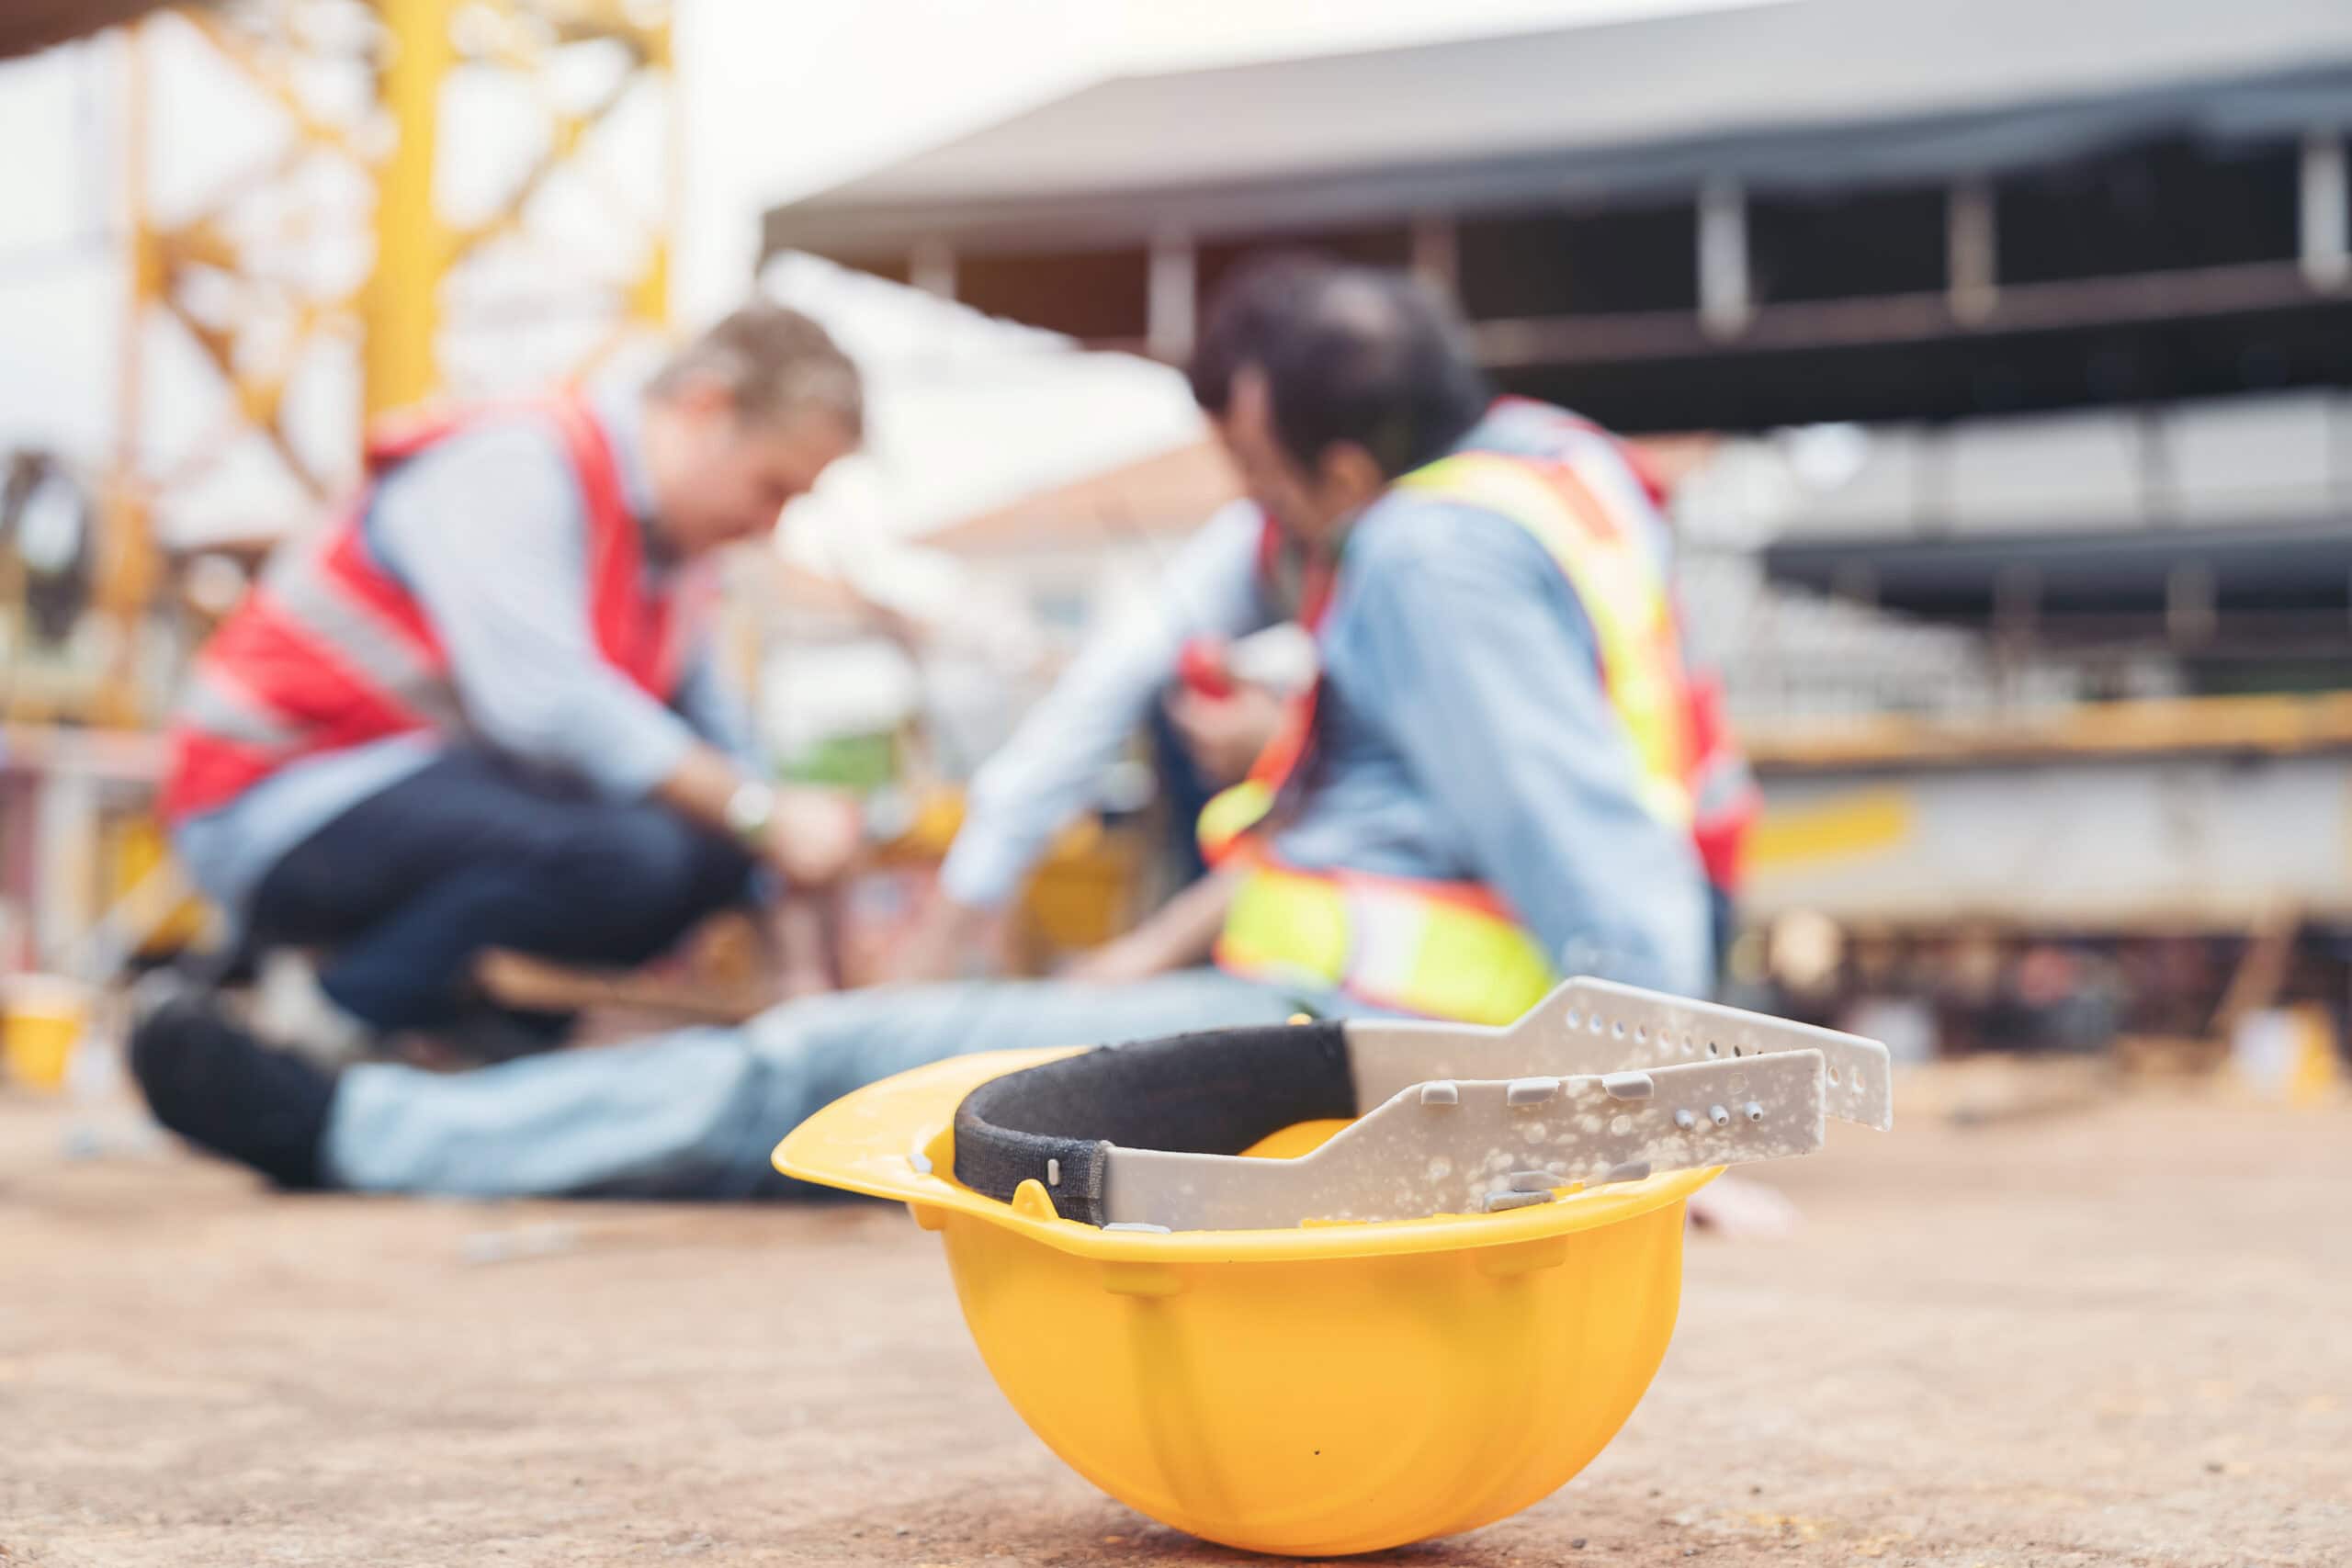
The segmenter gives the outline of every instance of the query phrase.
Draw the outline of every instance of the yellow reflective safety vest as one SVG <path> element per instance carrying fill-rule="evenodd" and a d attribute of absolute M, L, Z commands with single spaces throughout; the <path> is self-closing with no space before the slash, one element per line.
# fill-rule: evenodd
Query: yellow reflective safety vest
<path fill-rule="evenodd" d="M 1311 748 L 1316 693 L 1300 697 L 1247 779 L 1211 800 L 1199 819 L 1200 841 L 1212 864 L 1241 873 L 1215 954 L 1220 968 L 1272 983 L 1340 989 L 1370 1003 L 1425 1016 L 1500 1025 L 1516 1020 L 1556 982 L 1555 964 L 1492 889 L 1480 883 L 1424 880 L 1292 867 L 1274 855 L 1264 826 L 1272 807 Z M 1663 822 L 1689 830 L 1692 810 L 1692 707 L 1667 575 L 1648 546 L 1639 520 L 1610 507 L 1567 460 L 1465 452 L 1440 459 L 1396 480 L 1396 487 L 1506 516 L 1535 537 L 1566 577 L 1593 628 L 1601 679 L 1635 755 L 1641 803 Z"/>

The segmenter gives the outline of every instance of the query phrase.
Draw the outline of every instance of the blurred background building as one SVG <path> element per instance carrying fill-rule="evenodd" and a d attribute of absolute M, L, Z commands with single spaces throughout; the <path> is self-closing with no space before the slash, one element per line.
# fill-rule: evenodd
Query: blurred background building
<path fill-rule="evenodd" d="M 1815 1 L 1108 81 L 770 213 L 766 240 L 1104 347 L 1180 360 L 1204 300 L 1239 256 L 1286 243 L 1416 269 L 1458 294 L 1497 380 L 1635 434 L 1676 434 L 1688 609 L 1763 766 L 1774 810 L 1758 844 L 1751 916 L 1859 938 L 1866 976 L 1832 943 L 1810 980 L 1849 1008 L 1881 987 L 1951 1000 L 1939 1028 L 2104 1035 L 2124 1022 L 2194 1033 L 2212 1021 L 2258 931 L 2335 927 L 2352 912 L 2345 686 L 2352 672 L 2352 326 L 2344 132 L 2352 101 L 2352 29 L 2340 8 L 2289 1 L 2234 9 L 2225 29 L 2196 4 L 1848 4 Z M 2225 952 L 2126 976 L 2127 957 L 2217 937 Z M 1114 548 L 1122 509 L 1106 496 L 1099 522 Z"/>
<path fill-rule="evenodd" d="M 59 373 L 12 349 L 0 444 L 26 448 L 9 473 L 6 828 L 17 962 L 89 965 L 108 904 L 159 863 L 136 809 L 143 726 L 195 628 L 233 596 L 254 539 L 288 527 L 348 475 L 361 412 L 427 394 L 493 393 L 548 375 L 626 369 L 676 295 L 702 314 L 756 277 L 835 327 L 876 386 L 872 448 L 795 512 L 775 562 L 745 571 L 740 661 L 760 672 L 770 739 L 801 770 L 951 795 L 1090 626 L 1147 604 L 1155 565 L 1231 486 L 1179 377 L 1204 300 L 1245 255 L 1269 245 L 1413 267 L 1457 295 L 1505 388 L 1555 400 L 1643 439 L 1675 479 L 1687 614 L 1721 670 L 1770 800 L 1739 968 L 1781 1007 L 1866 1023 L 1921 1049 L 2210 1040 L 2281 1001 L 2339 1021 L 2352 992 L 2352 9 L 2323 0 L 1789 0 L 1737 6 L 1221 6 L 1235 39 L 1172 43 L 1175 25 L 1125 8 L 1045 6 L 996 86 L 952 96 L 913 69 L 872 71 L 867 116 L 823 63 L 889 59 L 839 18 L 794 35 L 761 6 L 482 0 L 269 0 L 163 16 L 0 76 L 59 156 L 19 177 L 76 191 L 86 223 L 23 241 L 0 263 L 0 293 L 93 246 L 121 269 L 119 331 L 81 349 L 107 364 L 115 418 L 83 426 L 42 415 L 44 378 Z M 96 9 L 36 6 L 4 46 L 22 51 L 102 17 Z M 1023 32 L 938 7 L 933 42 Z M 1062 933 L 1099 932 L 1143 895 L 1120 891 Z M 1129 776 L 1105 781 L 1113 822 L 1148 807 Z M 806 97 L 762 92 L 757 47 Z M 838 144 L 831 162 L 763 142 Z"/>

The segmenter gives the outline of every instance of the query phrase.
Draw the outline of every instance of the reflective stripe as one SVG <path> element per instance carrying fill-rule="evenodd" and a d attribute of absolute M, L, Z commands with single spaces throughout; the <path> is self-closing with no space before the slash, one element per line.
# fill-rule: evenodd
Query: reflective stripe
<path fill-rule="evenodd" d="M 1204 806 L 1196 823 L 1196 836 L 1205 859 L 1214 863 L 1221 859 L 1272 810 L 1278 792 L 1261 779 L 1248 778 L 1217 793 Z"/>
<path fill-rule="evenodd" d="M 278 717 L 238 680 L 233 672 L 210 660 L 199 660 L 175 709 L 179 719 L 188 727 L 226 741 L 275 750 L 291 748 L 299 742 L 302 730 Z"/>
<path fill-rule="evenodd" d="M 1431 929 L 1430 905 L 1423 898 L 1341 885 L 1340 891 L 1345 900 L 1351 938 L 1348 974 L 1358 983 L 1394 992 L 1406 988 L 1414 974 L 1418 956 Z"/>
<path fill-rule="evenodd" d="M 1216 953 L 1220 964 L 1231 971 L 1264 979 L 1337 986 L 1347 973 L 1351 945 L 1345 905 L 1335 886 L 1320 878 L 1292 872 L 1260 861 L 1237 886 Z"/>
<path fill-rule="evenodd" d="M 267 574 L 259 591 L 267 594 L 273 607 L 304 637 L 332 651 L 370 687 L 400 703 L 427 726 L 455 732 L 465 728 L 461 705 L 436 650 L 415 640 L 363 597 L 346 591 L 334 578 L 327 558 L 338 541 L 332 537 L 317 546 L 306 544 Z"/>
<path fill-rule="evenodd" d="M 1595 632 L 1607 694 L 1632 742 L 1642 774 L 1637 789 L 1646 808 L 1665 821 L 1686 827 L 1692 818 L 1687 773 L 1690 760 L 1687 693 L 1666 581 L 1638 539 L 1632 520 L 1612 515 L 1567 463 L 1545 465 L 1490 453 L 1464 453 L 1429 464 L 1396 483 L 1498 513 L 1525 529 L 1541 543 L 1567 577 Z"/>
<path fill-rule="evenodd" d="M 326 562 L 327 548 L 303 547 L 266 577 L 262 586 L 280 611 L 311 638 L 335 649 L 355 671 L 382 691 L 395 692 L 421 685 L 435 675 L 435 660 L 429 649 L 419 647 L 402 629 L 392 626 L 359 596 L 346 592 L 334 580 Z"/>
<path fill-rule="evenodd" d="M 1238 888 L 1215 954 L 1221 968 L 1265 983 L 1334 987 L 1370 1002 L 1430 1017 L 1498 1023 L 1512 1021 L 1546 993 L 1555 979 L 1554 965 L 1507 912 L 1488 901 L 1465 897 L 1459 886 L 1406 879 L 1306 873 L 1261 859 Z"/>

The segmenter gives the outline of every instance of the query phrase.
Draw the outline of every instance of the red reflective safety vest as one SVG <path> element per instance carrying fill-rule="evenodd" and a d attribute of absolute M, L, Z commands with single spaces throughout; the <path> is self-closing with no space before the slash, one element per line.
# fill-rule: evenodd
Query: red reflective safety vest
<path fill-rule="evenodd" d="M 260 579 L 199 654 L 168 733 L 169 762 L 160 808 L 174 822 L 217 809 L 298 759 L 420 730 L 462 733 L 468 728 L 441 640 L 423 605 L 371 557 L 363 524 L 381 479 L 401 464 L 455 434 L 503 421 L 537 420 L 553 427 L 578 481 L 586 516 L 588 612 L 595 644 L 607 661 L 654 699 L 666 703 L 675 694 L 694 615 L 679 601 L 701 587 L 696 573 L 657 592 L 647 585 L 639 522 L 629 513 L 610 438 L 583 399 L 567 395 L 534 403 L 414 417 L 372 431 L 365 451 L 366 488 L 331 524 L 278 548 Z"/>

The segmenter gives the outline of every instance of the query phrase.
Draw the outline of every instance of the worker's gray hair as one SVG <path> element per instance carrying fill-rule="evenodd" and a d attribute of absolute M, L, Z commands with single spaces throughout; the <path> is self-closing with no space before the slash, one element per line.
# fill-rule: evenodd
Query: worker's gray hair
<path fill-rule="evenodd" d="M 864 401 L 861 378 L 855 366 L 817 321 L 797 311 L 769 302 L 756 302 L 731 312 L 676 352 L 651 381 L 649 390 L 656 397 L 671 396 L 693 381 L 712 380 L 725 387 L 745 422 L 768 419 L 812 409 L 830 413 L 845 423 L 854 440 L 863 438 Z"/>

